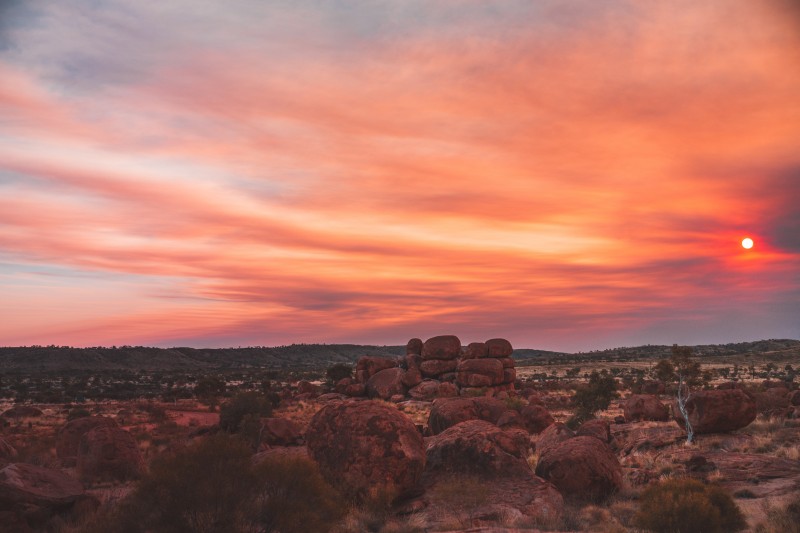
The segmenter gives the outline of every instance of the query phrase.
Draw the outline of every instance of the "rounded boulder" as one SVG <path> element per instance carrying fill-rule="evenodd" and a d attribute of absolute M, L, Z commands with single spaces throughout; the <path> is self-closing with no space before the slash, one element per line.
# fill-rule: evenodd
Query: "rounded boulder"
<path fill-rule="evenodd" d="M 325 406 L 314 415 L 306 432 L 306 441 L 309 453 L 318 464 L 323 475 L 329 482 L 339 487 L 351 496 L 365 497 L 372 489 L 398 496 L 411 491 L 416 486 L 425 467 L 425 449 L 422 436 L 412 421 L 396 409 L 378 402 L 344 402 Z"/>
<path fill-rule="evenodd" d="M 609 447 L 597 438 L 586 436 L 578 436 L 562 442 L 559 446 L 548 449 L 538 460 L 535 474 L 554 484 L 563 496 L 581 501 L 596 502 L 604 500 L 621 489 L 623 482 L 621 465 Z"/>

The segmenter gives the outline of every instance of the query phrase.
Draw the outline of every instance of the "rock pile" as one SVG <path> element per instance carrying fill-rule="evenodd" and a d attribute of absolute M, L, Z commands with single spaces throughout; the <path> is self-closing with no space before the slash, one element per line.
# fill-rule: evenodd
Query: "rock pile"
<path fill-rule="evenodd" d="M 136 478 L 141 474 L 144 468 L 144 462 L 140 453 L 135 439 L 129 432 L 121 428 L 107 425 L 100 425 L 82 435 L 78 448 L 77 459 L 78 470 L 82 479 L 107 479 L 124 480 Z"/>
<path fill-rule="evenodd" d="M 352 397 L 365 396 L 387 400 L 400 401 L 406 398 L 428 401 L 438 398 L 466 395 L 486 395 L 493 396 L 502 391 L 513 391 L 516 378 L 515 362 L 511 357 L 514 349 L 506 339 L 491 339 L 485 342 L 475 342 L 463 347 L 459 338 L 453 335 L 443 335 L 430 338 L 425 342 L 417 338 L 411 339 L 406 346 L 406 356 L 399 360 L 376 356 L 365 356 L 357 361 L 355 379 L 345 378 L 336 383 L 336 392 Z"/>

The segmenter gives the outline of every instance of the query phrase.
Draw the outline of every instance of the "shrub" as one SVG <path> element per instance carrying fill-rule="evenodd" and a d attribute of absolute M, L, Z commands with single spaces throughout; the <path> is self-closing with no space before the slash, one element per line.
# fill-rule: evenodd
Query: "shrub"
<path fill-rule="evenodd" d="M 700 531 L 707 533 L 725 533 L 744 529 L 746 525 L 743 515 L 728 493 L 716 485 L 705 485 L 699 481 L 687 478 L 669 480 L 650 487 L 643 493 L 640 502 L 640 508 L 635 519 L 636 525 L 641 528 L 659 533 L 692 533 Z"/>
<path fill-rule="evenodd" d="M 578 387 L 573 398 L 573 404 L 575 408 L 575 414 L 571 421 L 576 425 L 593 417 L 594 413 L 600 410 L 604 410 L 608 408 L 612 399 L 618 397 L 616 390 L 616 382 L 613 376 L 609 374 L 605 369 L 601 372 L 593 371 L 587 383 Z"/>
<path fill-rule="evenodd" d="M 329 367 L 326 371 L 326 376 L 328 380 L 334 384 L 342 379 L 352 377 L 353 370 L 352 366 L 345 363 L 337 363 Z"/>
<path fill-rule="evenodd" d="M 220 433 L 172 454 L 164 455 L 153 461 L 150 472 L 130 495 L 113 510 L 99 513 L 94 521 L 84 526 L 86 532 L 113 531 L 123 533 L 165 532 L 184 533 L 237 533 L 245 531 L 296 533 L 303 531 L 328 531 L 347 510 L 340 495 L 323 480 L 314 463 L 309 458 L 273 459 L 257 465 L 253 464 L 250 449 L 238 438 Z"/>
<path fill-rule="evenodd" d="M 251 420 L 255 417 L 268 416 L 272 413 L 272 402 L 263 395 L 256 392 L 243 392 L 235 396 L 220 408 L 220 417 L 219 424 L 222 429 L 231 433 L 236 433 L 243 429 L 243 422 Z"/>
<path fill-rule="evenodd" d="M 764 506 L 766 520 L 758 524 L 754 531 L 757 533 L 800 533 L 800 496 L 796 496 L 785 505 L 782 509 L 769 504 Z"/>

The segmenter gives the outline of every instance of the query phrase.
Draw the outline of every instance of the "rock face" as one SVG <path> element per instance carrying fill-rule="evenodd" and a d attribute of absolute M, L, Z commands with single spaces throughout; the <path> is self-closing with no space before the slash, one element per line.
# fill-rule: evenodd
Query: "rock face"
<path fill-rule="evenodd" d="M 689 420 L 696 434 L 709 433 L 727 432 L 742 428 L 748 425 L 755 419 L 757 412 L 755 401 L 743 391 L 739 389 L 698 391 L 692 394 L 686 405 Z M 677 407 L 673 410 L 676 414 L 675 419 L 679 425 L 684 426 L 684 422 Z"/>
<path fill-rule="evenodd" d="M 366 389 L 367 395 L 371 398 L 379 398 L 384 400 L 388 400 L 396 394 L 405 395 L 406 388 L 403 384 L 403 378 L 406 370 L 396 367 L 382 370 L 376 373 L 369 378 L 366 384 Z"/>
<path fill-rule="evenodd" d="M 483 519 L 495 521 L 498 516 L 530 517 L 543 521 L 559 520 L 563 511 L 563 499 L 555 487 L 551 484 L 534 475 L 526 461 L 528 436 L 521 430 L 505 431 L 484 420 L 469 420 L 455 425 L 427 440 L 428 465 L 422 479 L 426 490 L 424 498 L 428 499 L 431 507 L 445 509 L 452 505 L 452 501 L 442 500 L 438 487 L 443 484 L 460 485 L 464 479 L 477 480 L 486 493 L 483 501 L 475 503 L 469 510 L 469 514 L 479 520 Z"/>
<path fill-rule="evenodd" d="M 0 507 L 15 507 L 19 506 L 52 507 L 68 505 L 73 503 L 84 494 L 84 489 L 78 481 L 59 471 L 29 464 L 13 463 L 0 470 Z"/>
<path fill-rule="evenodd" d="M 351 495 L 363 497 L 371 490 L 380 490 L 399 495 L 411 491 L 417 484 L 425 466 L 425 451 L 422 436 L 410 419 L 395 409 L 380 403 L 361 401 L 327 405 L 314 415 L 305 434 L 310 455 L 317 462 L 324 477 L 331 483 L 341 488 Z"/>
<path fill-rule="evenodd" d="M 790 393 L 788 399 L 789 397 L 789 401 L 792 406 L 800 406 L 800 390 L 795 390 Z"/>
<path fill-rule="evenodd" d="M 461 344 L 459 338 L 453 335 L 443 335 L 430 338 L 424 342 L 421 355 L 423 360 L 438 359 L 446 360 L 453 359 L 457 359 L 461 353 Z"/>
<path fill-rule="evenodd" d="M 631 395 L 625 402 L 623 407 L 625 420 L 629 422 L 638 421 L 666 421 L 669 417 L 669 409 L 663 404 L 654 395 Z"/>
<path fill-rule="evenodd" d="M 455 371 L 458 365 L 458 361 L 454 359 L 450 360 L 430 359 L 421 362 L 419 367 L 423 376 L 431 378 L 432 377 L 437 377 L 443 374 Z"/>
<path fill-rule="evenodd" d="M 483 359 L 472 359 L 462 360 L 458 365 L 456 369 L 456 380 L 459 385 L 467 387 L 490 387 L 504 383 L 504 368 L 500 360 L 491 358 L 485 358 Z"/>
<path fill-rule="evenodd" d="M 462 349 L 462 359 L 475 359 L 488 357 L 488 349 L 485 343 L 481 342 L 473 342 L 467 346 Z"/>
<path fill-rule="evenodd" d="M 118 427 L 106 426 L 99 426 L 85 433 L 80 440 L 77 457 L 77 467 L 82 478 L 87 479 L 98 478 L 124 480 L 138 477 L 143 470 L 144 463 L 135 440 L 129 432 Z"/>
<path fill-rule="evenodd" d="M 622 488 L 623 479 L 620 463 L 609 447 L 594 437 L 577 436 L 547 450 L 539 459 L 536 469 L 536 474 L 554 484 L 563 496 L 582 501 L 602 501 Z"/>
<path fill-rule="evenodd" d="M 554 419 L 547 409 L 543 406 L 538 404 L 530 404 L 523 407 L 520 412 L 526 429 L 531 433 L 540 433 L 552 424 L 554 423 Z"/>
<path fill-rule="evenodd" d="M 540 456 L 552 448 L 556 448 L 563 442 L 574 437 L 574 432 L 561 422 L 555 422 L 541 432 L 536 441 L 536 450 Z"/>
<path fill-rule="evenodd" d="M 302 444 L 303 440 L 303 435 L 299 426 L 291 420 L 283 418 L 262 418 L 261 422 L 263 427 L 262 437 L 262 441 L 270 445 L 279 446 L 294 446 Z"/>
<path fill-rule="evenodd" d="M 371 377 L 378 372 L 385 369 L 397 367 L 397 363 L 395 360 L 383 357 L 375 356 L 364 356 L 359 359 L 356 364 L 356 378 L 358 382 L 366 384 L 370 377 Z"/>
<path fill-rule="evenodd" d="M 94 428 L 101 427 L 118 427 L 116 422 L 111 418 L 91 416 L 75 419 L 68 422 L 58 430 L 56 437 L 56 452 L 58 457 L 65 466 L 75 466 L 80 442 L 83 435 Z"/>
<path fill-rule="evenodd" d="M 427 444 L 427 469 L 432 472 L 441 471 L 477 474 L 493 474 L 512 473 L 521 469 L 529 469 L 526 461 L 527 447 L 515 433 L 505 431 L 491 423 L 483 420 L 467 420 L 451 427 L 431 438 Z"/>
<path fill-rule="evenodd" d="M 435 400 L 431 408 L 428 421 L 430 432 L 435 435 L 460 422 L 471 420 L 483 420 L 496 425 L 509 409 L 504 402 L 493 398 L 481 397 L 474 398 L 461 397 L 457 398 L 444 398 Z"/>

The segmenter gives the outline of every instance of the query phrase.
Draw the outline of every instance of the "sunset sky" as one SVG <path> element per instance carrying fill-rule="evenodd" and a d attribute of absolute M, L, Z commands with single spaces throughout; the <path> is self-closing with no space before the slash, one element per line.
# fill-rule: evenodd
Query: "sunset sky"
<path fill-rule="evenodd" d="M 516 347 L 571 351 L 644 344 L 691 344 L 800 337 L 800 6 L 795 0 L 637 1 L 318 0 L 266 1 L 0 0 L 0 345 L 141 345 L 213 347 L 321 342 L 400 344 L 411 338 L 455 333 L 465 342 L 505 336 Z M 756 242 L 750 251 L 739 244 L 747 235 Z"/>

